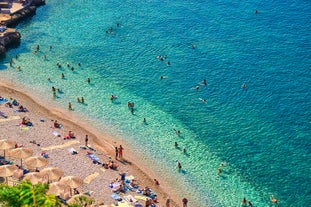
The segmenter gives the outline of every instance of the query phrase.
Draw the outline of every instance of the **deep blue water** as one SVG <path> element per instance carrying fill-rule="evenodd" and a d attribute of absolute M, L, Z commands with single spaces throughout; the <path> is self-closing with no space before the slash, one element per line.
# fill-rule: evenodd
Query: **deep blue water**
<path fill-rule="evenodd" d="M 94 125 L 113 134 L 133 149 L 138 156 L 147 155 L 142 161 L 170 183 L 179 195 L 188 197 L 192 206 L 239 206 L 243 196 L 257 206 L 273 206 L 269 200 L 270 195 L 275 195 L 280 201 L 277 206 L 309 206 L 311 202 L 311 141 L 311 71 L 311 2 L 307 1 L 253 1 L 241 2 L 219 1 L 141 1 L 79 1 L 47 1 L 47 5 L 38 8 L 37 15 L 17 26 L 22 35 L 22 41 L 19 47 L 8 52 L 0 71 L 0 77 L 36 91 L 40 97 L 60 107 L 66 108 L 69 101 L 73 103 L 74 113 L 83 115 L 86 121 L 97 120 Z M 64 93 L 53 100 L 51 86 L 63 89 Z M 127 108 L 127 101 L 135 101 L 135 111 L 133 116 Z M 178 173 L 175 168 L 177 159 L 181 162 L 184 170 Z M 77 104 L 76 97 L 85 97 L 86 105 Z M 220 162 L 225 162 L 221 175 L 216 175 Z M 9 60 L 19 54 L 13 68 L 9 66 Z M 109 99 L 112 93 L 119 98 L 113 104 Z M 181 129 L 181 135 L 177 136 L 173 129 Z M 179 143 L 180 148 L 174 149 L 174 141 Z M 158 59 L 159 54 L 167 58 L 162 61 Z M 62 68 L 57 69 L 56 62 L 62 63 Z M 33 54 L 39 43 L 40 52 Z M 86 78 L 91 76 L 91 84 L 87 84 Z M 187 148 L 187 155 L 181 152 L 182 148 Z M 201 86 L 203 78 L 208 86 Z M 240 88 L 243 83 L 247 84 L 247 88 Z M 61 73 L 65 73 L 65 79 L 60 78 Z M 147 124 L 142 123 L 143 118 L 147 118 Z M 21 71 L 16 70 L 15 66 L 21 66 Z M 75 71 L 69 69 L 74 64 Z M 206 104 L 198 99 L 206 99 Z M 49 76 L 52 82 L 46 81 Z"/>

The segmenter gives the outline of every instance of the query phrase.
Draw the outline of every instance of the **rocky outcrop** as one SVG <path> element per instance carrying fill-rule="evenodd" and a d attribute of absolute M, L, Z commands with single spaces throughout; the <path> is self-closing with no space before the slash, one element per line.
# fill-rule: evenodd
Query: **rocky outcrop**
<path fill-rule="evenodd" d="M 9 27 L 14 27 L 20 22 L 24 19 L 32 16 L 36 14 L 36 6 L 30 6 L 17 12 L 11 15 L 11 19 L 8 19 L 7 21 L 3 21 L 5 22 L 3 23 Z"/>
<path fill-rule="evenodd" d="M 14 27 L 20 22 L 26 18 L 30 17 L 36 14 L 36 8 L 40 6 L 45 5 L 45 0 L 32 0 L 31 4 L 9 16 L 8 18 L 1 19 L 1 24 L 6 26 L 9 27 Z M 2 55 L 6 52 L 6 48 L 11 45 L 15 45 L 19 43 L 21 38 L 21 36 L 19 32 L 18 32 L 14 29 L 7 28 L 4 32 L 0 32 L 0 55 Z"/>
<path fill-rule="evenodd" d="M 18 33 L 15 29 L 9 28 L 6 29 L 6 30 L 0 33 L 0 54 L 2 55 L 6 52 L 6 48 L 11 45 L 15 45 L 19 43 L 20 43 L 21 36 L 19 32 Z"/>

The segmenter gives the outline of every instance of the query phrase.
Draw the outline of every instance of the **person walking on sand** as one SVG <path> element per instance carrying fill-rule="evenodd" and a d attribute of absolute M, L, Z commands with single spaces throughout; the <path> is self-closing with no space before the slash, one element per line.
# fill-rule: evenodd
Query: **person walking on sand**
<path fill-rule="evenodd" d="M 85 146 L 88 146 L 88 135 L 86 135 L 85 140 Z"/>
<path fill-rule="evenodd" d="M 166 207 L 170 207 L 170 198 L 167 198 L 166 203 Z"/>
<path fill-rule="evenodd" d="M 118 147 L 115 147 L 115 159 L 118 160 L 118 156 L 119 152 L 118 151 Z"/>
<path fill-rule="evenodd" d="M 183 207 L 187 207 L 188 200 L 186 199 L 188 198 L 184 198 L 182 199 Z"/>
<path fill-rule="evenodd" d="M 120 147 L 118 149 L 118 156 L 121 160 L 123 156 L 123 149 L 124 149 L 121 144 Z"/>

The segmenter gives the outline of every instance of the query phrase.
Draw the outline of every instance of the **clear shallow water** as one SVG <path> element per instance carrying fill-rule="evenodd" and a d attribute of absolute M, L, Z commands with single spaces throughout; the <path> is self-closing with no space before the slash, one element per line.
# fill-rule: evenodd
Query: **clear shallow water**
<path fill-rule="evenodd" d="M 311 5 L 308 1 L 283 2 L 253 1 L 234 3 L 226 1 L 177 1 L 125 1 L 121 2 L 73 1 L 48 1 L 46 6 L 38 8 L 37 15 L 30 20 L 20 24 L 17 29 L 22 33 L 22 43 L 19 47 L 8 52 L 0 71 L 1 77 L 14 82 L 24 84 L 26 88 L 37 91 L 37 95 L 66 109 L 69 101 L 73 103 L 74 112 L 83 115 L 87 121 L 95 119 L 97 127 L 107 130 L 132 147 L 138 155 L 148 155 L 144 161 L 160 175 L 168 180 L 180 195 L 188 197 L 193 206 L 238 206 L 244 196 L 256 206 L 270 206 L 269 197 L 272 193 L 281 200 L 278 206 L 308 206 L 311 202 L 310 192 L 311 176 L 310 171 L 311 79 L 310 69 L 311 63 L 310 13 Z M 16 54 L 20 55 L 14 66 L 21 66 L 21 71 L 11 68 L 8 63 Z M 52 97 L 51 86 L 64 90 L 55 101 Z M 126 105 L 129 100 L 135 102 L 135 116 L 130 113 Z M 220 162 L 227 162 L 220 177 L 216 174 Z M 184 171 L 180 173 L 175 170 L 176 160 L 181 161 Z M 204 79 L 209 83 L 206 87 L 201 86 L 197 92 L 194 88 Z M 86 105 L 76 103 L 76 97 L 84 96 Z M 114 93 L 119 97 L 114 104 L 108 98 Z M 168 55 L 164 62 L 157 59 L 157 55 Z M 73 72 L 65 66 L 67 62 L 76 67 Z M 180 129 L 182 133 L 179 138 L 172 129 Z M 36 44 L 40 44 L 40 52 L 34 55 Z M 180 149 L 174 149 L 173 142 L 179 142 Z M 114 34 L 105 34 L 111 25 Z M 57 69 L 56 62 L 62 63 L 63 68 Z M 91 84 L 87 85 L 86 78 L 91 76 Z M 186 155 L 180 151 L 184 147 L 188 150 Z M 207 104 L 202 103 L 199 98 L 207 99 Z M 247 88 L 240 88 L 245 81 Z M 167 60 L 171 62 L 171 67 L 166 65 Z M 61 79 L 61 73 L 65 74 L 65 79 Z M 191 48 L 192 43 L 196 45 L 196 49 Z M 255 9 L 259 9 L 259 14 L 254 13 Z M 161 80 L 159 76 L 169 76 Z M 146 116 L 147 124 L 142 121 Z M 45 53 L 48 59 L 42 58 Z"/>

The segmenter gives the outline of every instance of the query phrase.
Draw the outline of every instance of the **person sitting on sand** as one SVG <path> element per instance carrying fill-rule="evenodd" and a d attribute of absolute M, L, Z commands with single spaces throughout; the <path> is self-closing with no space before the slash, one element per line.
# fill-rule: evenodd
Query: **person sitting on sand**
<path fill-rule="evenodd" d="M 44 150 L 41 154 L 42 157 L 44 158 L 48 158 L 49 156 L 48 155 Z"/>
<path fill-rule="evenodd" d="M 136 179 L 132 179 L 130 182 L 130 186 L 133 188 L 138 188 L 138 184 Z"/>
<path fill-rule="evenodd" d="M 154 184 L 156 185 L 160 185 L 159 181 L 156 179 L 154 179 Z"/>
<path fill-rule="evenodd" d="M 27 109 L 21 105 L 18 107 L 18 111 L 21 112 L 27 112 Z"/>
<path fill-rule="evenodd" d="M 126 193 L 126 191 L 125 186 L 121 184 L 118 189 L 118 192 L 122 193 Z"/>
<path fill-rule="evenodd" d="M 69 131 L 69 137 L 71 138 L 75 138 L 75 136 L 73 132 L 71 131 Z"/>
<path fill-rule="evenodd" d="M 107 165 L 108 167 L 109 168 L 115 170 L 117 169 L 117 165 L 115 164 L 113 160 L 109 160 Z"/>
<path fill-rule="evenodd" d="M 152 191 L 151 190 L 147 185 L 143 190 L 142 188 L 142 194 L 147 196 L 151 196 Z"/>
<path fill-rule="evenodd" d="M 59 121 L 55 120 L 53 125 L 55 129 L 56 128 L 61 128 L 62 125 L 57 122 Z"/>
<path fill-rule="evenodd" d="M 13 108 L 13 104 L 9 102 L 8 101 L 5 105 L 6 107 Z"/>
<path fill-rule="evenodd" d="M 76 138 L 73 132 L 71 131 L 69 131 L 68 135 L 65 136 L 64 139 Z"/>
<path fill-rule="evenodd" d="M 15 99 L 11 98 L 10 99 L 11 104 L 15 105 L 13 106 L 18 106 L 19 104 Z"/>
<path fill-rule="evenodd" d="M 32 123 L 31 123 L 29 118 L 27 117 L 23 117 L 22 120 L 21 124 L 24 125 L 28 126 L 32 126 Z"/>

